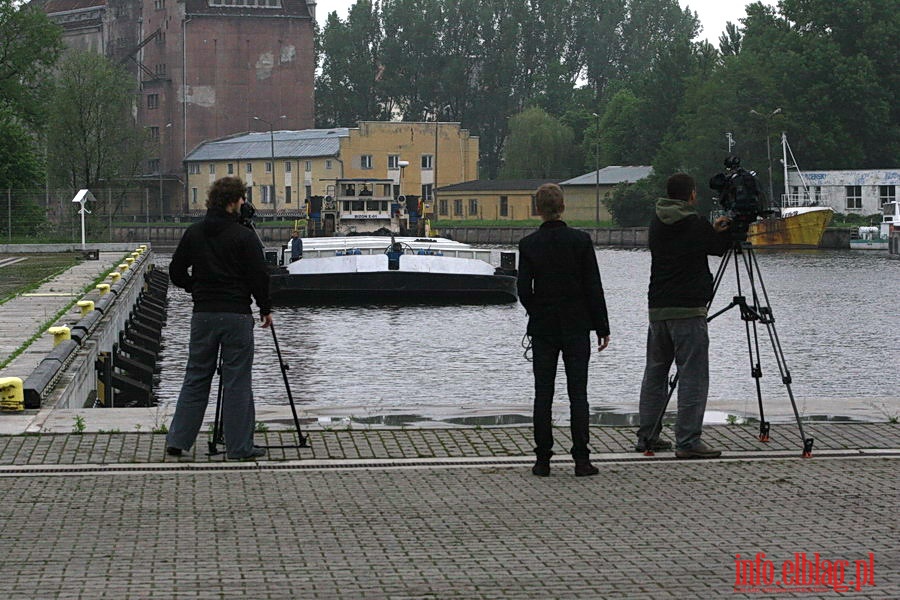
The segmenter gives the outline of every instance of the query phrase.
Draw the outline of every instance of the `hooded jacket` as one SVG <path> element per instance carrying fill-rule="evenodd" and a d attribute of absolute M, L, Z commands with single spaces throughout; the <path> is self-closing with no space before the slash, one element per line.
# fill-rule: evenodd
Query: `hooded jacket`
<path fill-rule="evenodd" d="M 731 238 L 728 232 L 717 233 L 709 222 L 701 218 L 694 207 L 684 201 L 666 198 L 657 201 L 655 214 L 651 221 L 649 231 L 649 243 L 652 259 L 648 297 L 651 321 L 706 316 L 707 305 L 713 296 L 713 278 L 708 265 L 707 255 L 723 255 L 730 246 Z"/>
<path fill-rule="evenodd" d="M 171 260 L 169 271 L 172 282 L 192 294 L 194 305 L 193 312 L 223 312 L 251 314 L 251 294 L 263 316 L 271 312 L 268 269 L 265 263 L 261 242 L 252 230 L 239 224 L 237 214 L 228 213 L 220 209 L 209 209 L 204 220 L 189 227 L 183 236 Z"/>
<path fill-rule="evenodd" d="M 529 335 L 569 335 L 596 331 L 598 336 L 607 336 L 610 332 L 605 298 L 593 244 L 587 233 L 567 227 L 562 220 L 544 222 L 537 231 L 520 240 L 517 288 L 519 299 L 529 315 L 527 331 Z"/>

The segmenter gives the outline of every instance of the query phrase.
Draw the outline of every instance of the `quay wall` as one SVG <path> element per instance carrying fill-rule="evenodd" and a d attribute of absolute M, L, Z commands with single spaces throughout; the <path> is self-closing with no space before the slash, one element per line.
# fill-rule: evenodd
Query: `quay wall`
<path fill-rule="evenodd" d="M 444 237 L 448 237 L 460 242 L 474 244 L 480 244 L 517 245 L 520 239 L 535 231 L 535 227 L 494 227 L 490 228 L 476 227 L 440 227 L 439 234 Z M 648 228 L 644 227 L 637 228 L 579 228 L 590 235 L 595 245 L 604 246 L 633 248 L 646 247 L 648 243 Z"/>
<path fill-rule="evenodd" d="M 148 271 L 153 268 L 153 253 L 149 250 L 136 260 L 127 272 L 129 275 L 118 289 L 114 300 L 106 309 L 96 328 L 82 343 L 74 358 L 65 370 L 54 388 L 42 401 L 42 407 L 67 408 L 80 408 L 90 405 L 94 399 L 98 385 L 98 376 L 96 362 L 101 352 L 112 352 L 114 344 L 118 343 L 120 332 L 124 330 L 134 307 L 143 290 L 144 280 Z M 93 292 L 83 298 L 97 302 L 99 298 L 98 292 Z"/>

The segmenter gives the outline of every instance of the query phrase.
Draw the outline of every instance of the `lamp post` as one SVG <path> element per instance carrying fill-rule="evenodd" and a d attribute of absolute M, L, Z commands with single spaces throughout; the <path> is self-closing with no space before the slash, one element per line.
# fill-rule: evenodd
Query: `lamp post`
<path fill-rule="evenodd" d="M 274 131 L 273 122 L 269 121 L 258 116 L 252 116 L 253 119 L 264 123 L 269 126 L 272 170 L 272 194 L 273 212 L 277 214 L 276 176 L 275 158 L 274 137 Z M 278 119 L 285 119 L 287 115 L 281 115 Z"/>
<path fill-rule="evenodd" d="M 600 219 L 600 198 L 599 175 L 599 127 L 600 115 L 597 113 L 592 113 L 593 117 L 595 117 L 595 132 L 596 136 L 595 141 L 595 222 L 599 227 Z"/>
<path fill-rule="evenodd" d="M 767 115 L 762 114 L 756 111 L 751 109 L 750 114 L 760 117 L 764 120 L 766 133 L 766 143 L 768 168 L 769 198 L 769 203 L 774 202 L 774 192 L 772 172 L 772 166 L 770 144 L 769 123 L 772 117 L 782 112 L 782 108 L 777 108 Z M 784 185 L 787 185 L 786 180 Z"/>
<path fill-rule="evenodd" d="M 163 161 L 164 153 L 163 136 L 166 132 L 166 129 L 172 128 L 172 122 L 166 124 L 160 133 L 160 147 L 158 167 L 159 189 L 159 203 L 160 217 L 161 221 L 164 221 L 164 211 L 163 188 Z M 148 223 L 149 221 L 149 203 L 147 208 L 148 214 Z"/>

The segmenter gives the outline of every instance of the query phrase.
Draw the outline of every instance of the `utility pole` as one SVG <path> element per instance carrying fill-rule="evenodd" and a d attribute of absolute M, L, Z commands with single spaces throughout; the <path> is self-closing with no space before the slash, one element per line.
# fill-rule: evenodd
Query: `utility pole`
<path fill-rule="evenodd" d="M 766 135 L 766 142 L 768 169 L 769 189 L 769 201 L 770 203 L 774 202 L 774 191 L 772 171 L 772 164 L 770 144 L 770 129 L 769 125 L 771 118 L 782 112 L 782 108 L 778 108 L 766 115 L 751 109 L 750 114 L 760 117 L 764 119 Z M 787 185 L 786 180 L 784 185 Z"/>
<path fill-rule="evenodd" d="M 273 212 L 277 214 L 278 207 L 277 205 L 276 182 L 275 150 L 274 143 L 274 129 L 273 122 L 269 121 L 258 116 L 252 116 L 253 119 L 264 123 L 269 126 L 270 138 L 271 161 L 272 171 L 272 177 L 271 200 L 273 204 Z M 285 119 L 287 115 L 281 115 L 278 119 Z"/>
<path fill-rule="evenodd" d="M 599 174 L 599 151 L 600 115 L 597 113 L 591 113 L 595 118 L 595 132 L 596 136 L 595 141 L 595 223 L 598 227 L 600 223 L 600 197 Z"/>

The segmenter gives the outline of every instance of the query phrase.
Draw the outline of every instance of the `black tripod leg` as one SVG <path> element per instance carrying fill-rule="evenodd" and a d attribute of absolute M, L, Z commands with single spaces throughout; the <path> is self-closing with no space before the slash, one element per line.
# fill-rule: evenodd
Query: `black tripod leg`
<path fill-rule="evenodd" d="M 221 453 L 218 450 L 217 445 L 224 442 L 223 437 L 223 419 L 224 417 L 222 408 L 223 394 L 222 371 L 222 359 L 220 355 L 217 370 L 219 376 L 218 383 L 216 407 L 212 435 L 208 445 L 208 456 L 214 456 Z"/>
<path fill-rule="evenodd" d="M 270 328 L 272 335 L 288 398 L 298 438 L 298 445 L 293 447 L 304 448 L 309 447 L 307 437 L 303 435 L 295 405 L 292 395 L 287 374 L 288 366 L 284 361 L 280 349 L 275 331 L 274 324 L 270 324 Z"/>

